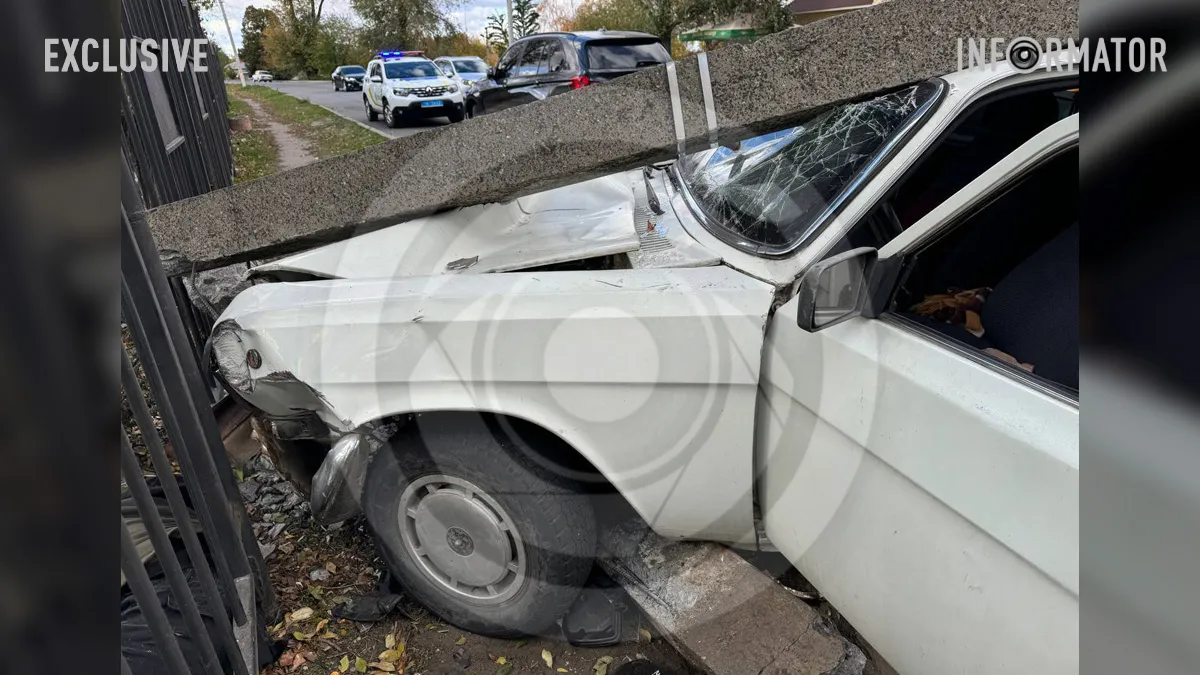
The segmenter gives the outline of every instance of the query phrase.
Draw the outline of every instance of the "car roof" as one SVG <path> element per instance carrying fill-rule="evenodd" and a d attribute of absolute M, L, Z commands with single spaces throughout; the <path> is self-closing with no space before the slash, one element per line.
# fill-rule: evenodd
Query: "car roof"
<path fill-rule="evenodd" d="M 593 31 L 553 32 L 539 33 L 523 37 L 522 41 L 532 38 L 556 36 L 580 42 L 601 39 L 649 38 L 658 40 L 657 36 L 646 32 L 622 30 L 597 30 Z"/>
<path fill-rule="evenodd" d="M 482 57 L 474 56 L 446 56 L 444 57 L 439 57 L 448 60 L 472 60 L 483 61 Z"/>

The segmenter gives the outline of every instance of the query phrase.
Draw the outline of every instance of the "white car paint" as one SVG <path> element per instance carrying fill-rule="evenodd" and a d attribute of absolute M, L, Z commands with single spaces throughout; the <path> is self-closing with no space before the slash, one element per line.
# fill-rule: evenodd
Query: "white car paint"
<path fill-rule="evenodd" d="M 344 432 L 391 414 L 443 410 L 479 410 L 506 414 L 534 422 L 563 438 L 596 465 L 655 529 L 670 536 L 755 542 L 751 510 L 754 415 L 763 334 L 773 295 L 770 287 L 722 265 L 692 269 L 460 275 L 261 284 L 238 295 L 219 320 L 218 331 L 236 326 L 244 347 L 257 349 L 263 360 L 240 395 L 267 414 L 285 416 L 305 407 L 318 413 L 327 424 Z M 675 485 L 706 486 L 702 500 L 694 489 L 671 489 Z"/>
<path fill-rule="evenodd" d="M 901 673 L 1078 673 L 1078 597 L 1079 475 L 1078 406 L 956 353 L 893 320 L 858 317 L 810 334 L 796 325 L 798 296 L 781 308 L 770 325 L 765 350 L 756 460 L 760 470 L 760 502 L 769 539 Z M 1070 116 L 1036 136 L 889 243 L 880 253 L 881 259 L 916 248 L 954 221 L 952 215 L 981 200 L 1018 170 L 1078 140 L 1078 116 Z"/>
<path fill-rule="evenodd" d="M 1078 672 L 1078 407 L 923 339 L 886 320 L 857 318 L 812 334 L 798 329 L 795 297 L 767 317 L 805 269 L 820 260 L 970 104 L 1000 88 L 1061 75 L 1016 72 L 1003 67 L 946 75 L 949 91 L 938 109 L 810 244 L 790 257 L 764 260 L 735 250 L 707 232 L 661 174 L 652 180 L 667 212 L 651 216 L 644 210 L 645 188 L 632 181 L 633 204 L 625 201 L 632 176 L 502 205 L 475 207 L 416 221 L 262 266 L 255 271 L 299 271 L 340 280 L 258 285 L 238 296 L 217 327 L 240 335 L 231 364 L 253 346 L 264 360 L 244 398 L 268 414 L 285 415 L 306 407 L 343 432 L 392 414 L 440 410 L 488 410 L 529 420 L 560 436 L 593 462 L 661 535 L 756 544 L 751 497 L 756 493 L 768 537 L 903 675 L 1069 673 Z M 1077 117 L 1070 117 L 1029 142 L 880 250 L 884 257 L 918 245 L 978 195 L 1077 134 Z M 595 198 L 610 190 L 609 212 L 587 226 L 530 205 Z M 538 272 L 516 270 L 623 250 L 634 269 Z M 477 255 L 478 263 L 449 275 L 446 263 Z M 679 245 L 659 257 L 647 244 L 663 238 Z M 595 237 L 556 236 L 573 226 Z"/>
<path fill-rule="evenodd" d="M 424 276 L 456 271 L 468 273 L 501 272 L 637 250 L 640 240 L 634 225 L 634 197 L 626 177 L 618 174 L 517 199 L 508 203 L 475 206 L 417 219 L 257 266 L 254 275 L 280 271 L 300 272 L 326 278 L 384 278 L 404 276 Z M 455 260 L 464 262 L 448 268 Z"/>

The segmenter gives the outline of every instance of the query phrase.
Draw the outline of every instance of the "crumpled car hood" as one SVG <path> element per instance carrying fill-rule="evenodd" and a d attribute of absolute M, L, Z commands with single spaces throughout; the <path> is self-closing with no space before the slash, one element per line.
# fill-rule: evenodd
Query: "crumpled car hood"
<path fill-rule="evenodd" d="M 324 278 L 343 279 L 388 278 L 464 273 L 502 272 L 632 251 L 639 248 L 639 234 L 634 225 L 634 194 L 627 174 L 617 174 L 516 199 L 512 202 L 473 206 L 413 220 L 257 266 L 251 272 L 252 276 L 279 271 L 305 273 Z"/>

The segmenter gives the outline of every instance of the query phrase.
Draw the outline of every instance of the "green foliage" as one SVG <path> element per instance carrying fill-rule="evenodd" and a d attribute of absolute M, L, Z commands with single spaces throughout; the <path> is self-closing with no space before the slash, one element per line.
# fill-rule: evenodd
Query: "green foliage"
<path fill-rule="evenodd" d="M 363 21 L 362 37 L 366 46 L 373 50 L 396 49 L 412 49 L 426 37 L 451 34 L 456 31 L 443 14 L 443 4 L 438 0 L 351 0 L 353 9 Z"/>
<path fill-rule="evenodd" d="M 514 36 L 518 38 L 533 34 L 539 32 L 539 14 L 532 0 L 514 0 L 513 5 L 513 30 Z"/>
<path fill-rule="evenodd" d="M 241 57 L 249 73 L 262 69 L 266 69 L 272 66 L 267 58 L 264 42 L 264 34 L 271 22 L 278 23 L 277 17 L 269 10 L 248 6 L 244 12 L 242 26 L 242 44 Z"/>
<path fill-rule="evenodd" d="M 497 52 L 502 54 L 508 48 L 508 34 L 505 22 L 504 14 L 498 12 L 489 16 L 484 32 L 484 38 L 487 45 Z"/>

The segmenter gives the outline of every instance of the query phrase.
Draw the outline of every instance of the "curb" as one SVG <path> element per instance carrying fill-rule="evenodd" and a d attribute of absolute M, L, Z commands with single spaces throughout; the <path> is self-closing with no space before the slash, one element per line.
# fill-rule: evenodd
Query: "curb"
<path fill-rule="evenodd" d="M 346 116 L 330 108 L 307 99 L 301 99 L 322 108 L 335 115 L 349 121 L 353 122 L 363 128 L 373 132 L 389 140 L 394 140 L 395 137 L 389 135 L 369 125 Z"/>

